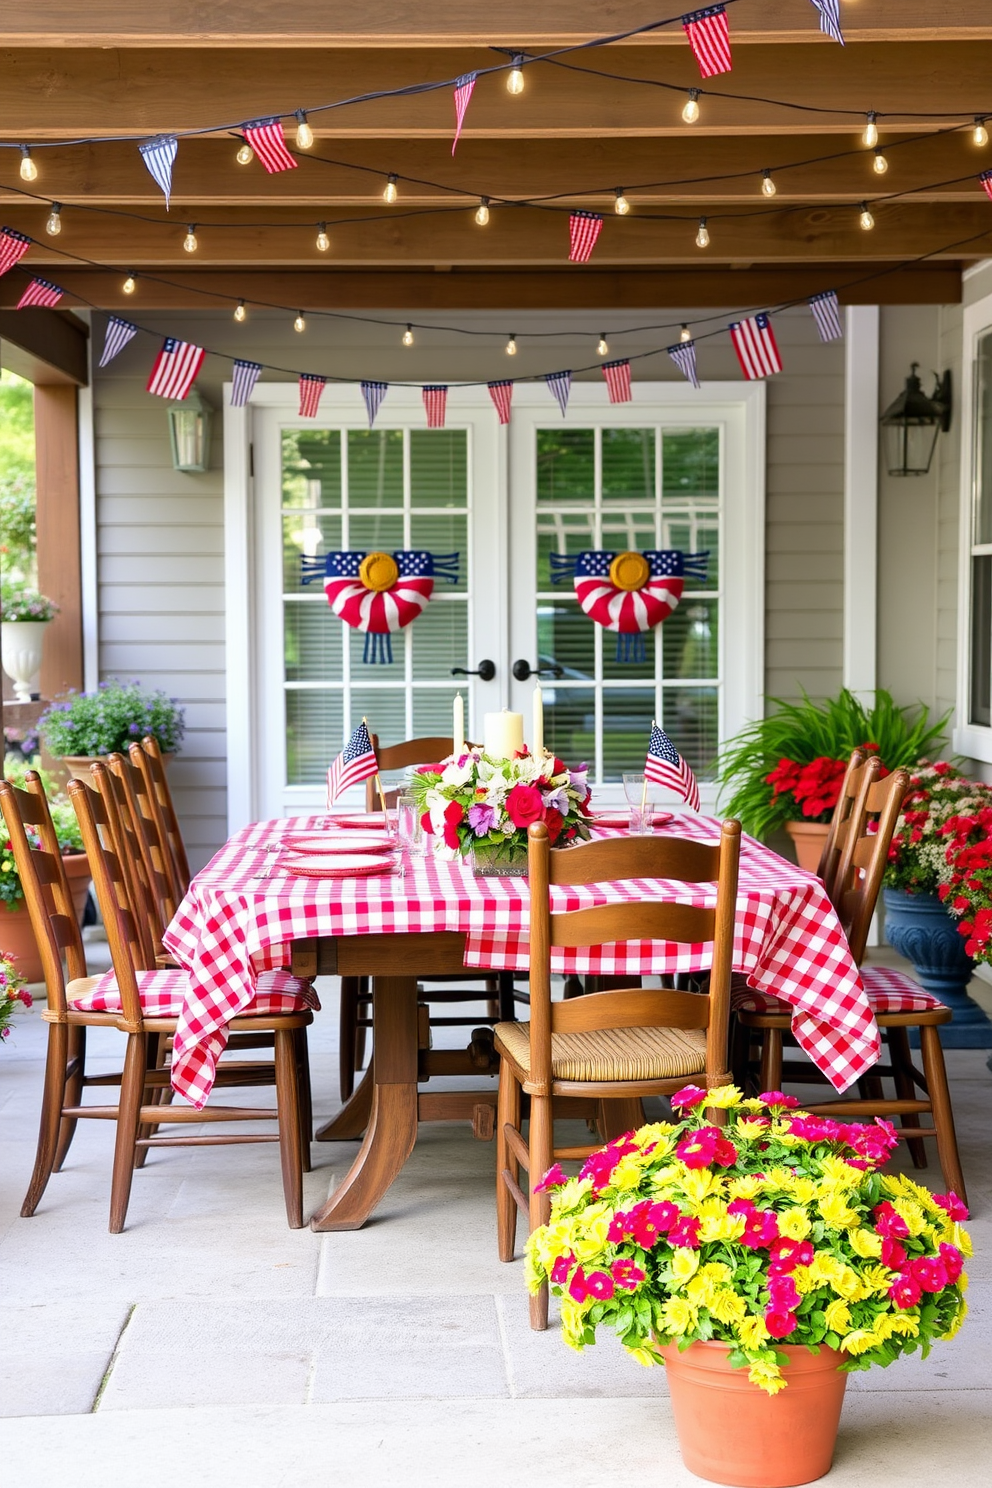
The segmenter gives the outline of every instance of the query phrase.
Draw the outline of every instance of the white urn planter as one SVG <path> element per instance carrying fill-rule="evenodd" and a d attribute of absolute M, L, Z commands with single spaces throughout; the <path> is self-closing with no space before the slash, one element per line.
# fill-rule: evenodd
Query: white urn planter
<path fill-rule="evenodd" d="M 50 620 L 4 620 L 0 626 L 0 657 L 4 671 L 11 678 L 17 701 L 25 704 L 40 692 L 40 671 L 42 660 L 44 635 Z"/>

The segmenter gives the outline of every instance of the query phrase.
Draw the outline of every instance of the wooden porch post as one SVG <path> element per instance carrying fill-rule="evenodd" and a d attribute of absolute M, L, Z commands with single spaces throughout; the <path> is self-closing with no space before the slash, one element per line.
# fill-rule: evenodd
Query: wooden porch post
<path fill-rule="evenodd" d="M 39 590 L 60 605 L 60 611 L 46 632 L 40 692 L 46 700 L 69 687 L 82 688 L 83 672 L 77 388 L 69 383 L 36 384 L 34 391 L 36 458 L 38 582 Z"/>

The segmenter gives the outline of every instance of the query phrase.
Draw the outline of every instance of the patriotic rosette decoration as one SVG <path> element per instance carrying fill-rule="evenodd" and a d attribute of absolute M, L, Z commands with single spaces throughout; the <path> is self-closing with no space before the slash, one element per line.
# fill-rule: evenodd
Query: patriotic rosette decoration
<path fill-rule="evenodd" d="M 325 592 L 332 611 L 346 624 L 366 635 L 363 662 L 392 664 L 391 634 L 402 630 L 420 615 L 432 597 L 435 579 L 457 583 L 459 555 L 407 550 L 393 553 L 350 551 L 328 553 L 324 556 L 302 558 L 302 584 L 322 576 Z"/>
<path fill-rule="evenodd" d="M 571 576 L 579 604 L 590 620 L 617 634 L 617 662 L 642 662 L 646 659 L 645 633 L 663 622 L 676 608 L 682 596 L 686 577 L 706 580 L 709 550 L 689 556 L 678 549 L 616 552 L 595 550 L 568 555 L 549 554 L 553 584 Z"/>

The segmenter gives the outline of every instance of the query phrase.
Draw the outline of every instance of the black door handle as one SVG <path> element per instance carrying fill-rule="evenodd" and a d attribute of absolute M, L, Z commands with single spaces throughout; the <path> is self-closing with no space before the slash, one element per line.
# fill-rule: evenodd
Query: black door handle
<path fill-rule="evenodd" d="M 561 678 L 564 674 L 563 668 L 555 663 L 545 669 L 538 667 L 532 668 L 526 660 L 518 659 L 512 665 L 512 675 L 517 681 L 526 682 L 531 676 Z"/>
<path fill-rule="evenodd" d="M 492 681 L 496 674 L 496 667 L 493 661 L 486 659 L 481 660 L 477 669 L 473 670 L 457 667 L 451 668 L 451 675 L 468 676 L 476 675 L 484 682 Z"/>

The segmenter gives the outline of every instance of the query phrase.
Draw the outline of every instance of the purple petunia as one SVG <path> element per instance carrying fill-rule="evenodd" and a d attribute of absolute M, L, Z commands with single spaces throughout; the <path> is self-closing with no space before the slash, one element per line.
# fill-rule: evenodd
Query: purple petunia
<path fill-rule="evenodd" d="M 483 803 L 478 803 L 469 807 L 468 814 L 469 824 L 476 836 L 480 838 L 488 836 L 495 827 L 497 815 L 494 807 Z"/>

